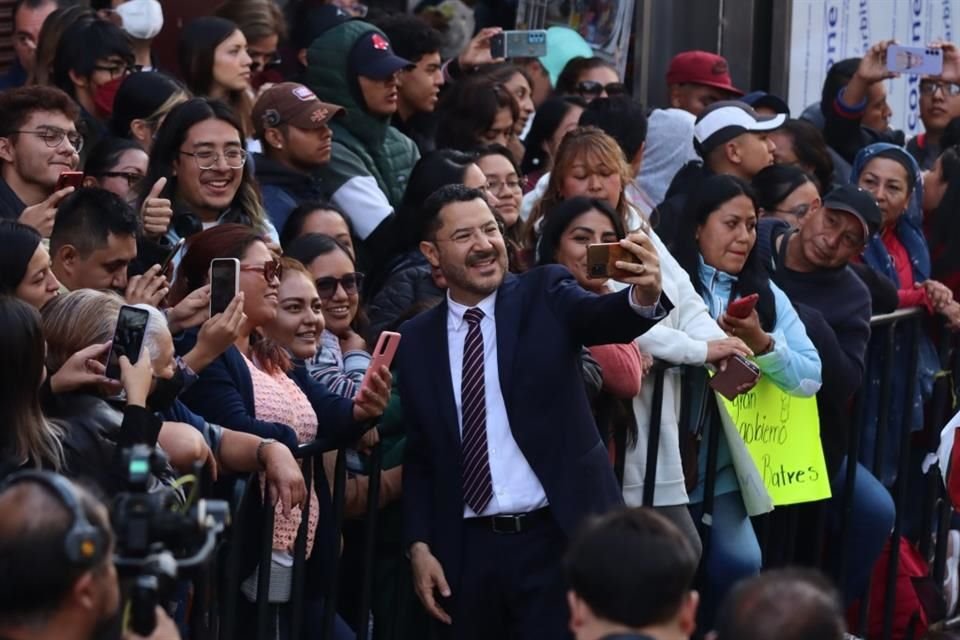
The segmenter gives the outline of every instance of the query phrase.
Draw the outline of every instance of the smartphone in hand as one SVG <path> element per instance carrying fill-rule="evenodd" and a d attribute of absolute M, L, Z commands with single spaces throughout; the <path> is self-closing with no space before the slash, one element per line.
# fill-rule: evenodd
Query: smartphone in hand
<path fill-rule="evenodd" d="M 136 363 L 142 350 L 145 331 L 149 318 L 149 311 L 127 305 L 123 305 L 120 310 L 116 328 L 107 361 L 105 375 L 112 379 L 119 380 L 121 376 L 119 358 L 125 355 L 132 364 Z"/>
<path fill-rule="evenodd" d="M 83 180 L 84 173 L 80 171 L 62 171 L 59 175 L 55 188 L 55 191 L 71 186 L 77 189 L 81 188 Z"/>
<path fill-rule="evenodd" d="M 165 258 L 161 264 L 160 274 L 168 275 L 168 281 L 173 279 L 168 274 L 168 270 L 170 267 L 174 258 L 180 251 L 186 242 L 186 238 L 180 238 Z"/>
<path fill-rule="evenodd" d="M 592 279 L 615 279 L 634 276 L 638 274 L 617 268 L 616 261 L 635 263 L 640 263 L 639 259 L 632 253 L 624 248 L 618 243 L 601 243 L 588 246 L 587 261 L 588 277 Z"/>
<path fill-rule="evenodd" d="M 898 45 L 892 45 L 887 48 L 886 59 L 887 69 L 892 72 L 913 75 L 925 75 L 938 76 L 943 72 L 943 51 L 938 48 L 910 47 Z"/>
<path fill-rule="evenodd" d="M 752 313 L 755 308 L 759 298 L 759 294 L 753 294 L 737 299 L 729 303 L 726 309 L 726 313 L 731 316 L 740 319 L 745 319 Z"/>
<path fill-rule="evenodd" d="M 734 400 L 738 394 L 737 389 L 744 384 L 756 382 L 761 374 L 759 367 L 753 362 L 739 355 L 734 355 L 727 360 L 726 368 L 722 371 L 718 371 L 709 381 L 709 386 L 729 400 Z"/>
<path fill-rule="evenodd" d="M 375 348 L 372 354 L 372 359 L 368 367 L 361 385 L 361 391 L 369 386 L 369 379 L 373 371 L 377 371 L 383 366 L 389 369 L 398 347 L 401 337 L 400 333 L 389 331 L 384 331 L 380 334 Z"/>
<path fill-rule="evenodd" d="M 235 258 L 216 258 L 211 261 L 210 272 L 210 318 L 219 313 L 223 313 L 236 296 L 239 289 L 239 276 L 240 268 L 239 261 Z"/>

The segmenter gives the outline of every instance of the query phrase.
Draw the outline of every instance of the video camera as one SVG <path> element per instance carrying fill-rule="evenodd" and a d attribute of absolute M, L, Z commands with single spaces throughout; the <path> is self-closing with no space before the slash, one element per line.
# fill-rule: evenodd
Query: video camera
<path fill-rule="evenodd" d="M 120 576 L 134 579 L 130 594 L 132 630 L 143 636 L 151 635 L 156 624 L 154 612 L 157 604 L 169 600 L 173 593 L 177 578 L 206 565 L 216 549 L 218 537 L 230 523 L 230 509 L 227 501 L 200 499 L 192 502 L 191 497 L 199 495 L 200 471 L 193 477 L 194 487 L 188 498 L 183 497 L 180 484 L 190 479 L 186 476 L 171 485 L 160 488 L 149 487 L 151 476 L 160 476 L 168 469 L 166 456 L 158 449 L 140 443 L 121 450 L 128 490 L 115 496 L 111 510 L 111 519 L 116 538 L 114 562 Z"/>

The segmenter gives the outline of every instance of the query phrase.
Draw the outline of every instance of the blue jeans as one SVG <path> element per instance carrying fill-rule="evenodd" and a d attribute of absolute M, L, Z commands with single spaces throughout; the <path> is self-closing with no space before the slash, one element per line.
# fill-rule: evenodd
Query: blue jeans
<path fill-rule="evenodd" d="M 895 516 L 894 502 L 888 490 L 862 465 L 858 463 L 852 498 L 852 507 L 846 541 L 843 549 L 831 548 L 830 558 L 835 567 L 839 561 L 838 553 L 844 553 L 846 557 L 846 574 L 842 585 L 845 602 L 850 603 L 860 597 L 868 584 L 873 569 L 893 528 Z M 833 498 L 830 503 L 830 516 L 829 525 L 831 533 L 836 536 L 840 535 L 842 498 L 846 480 L 847 459 L 846 458 L 831 482 Z"/>
<path fill-rule="evenodd" d="M 758 574 L 762 564 L 762 555 L 752 524 L 746 513 L 740 491 L 715 496 L 713 508 L 713 524 L 709 540 L 709 547 L 704 549 L 706 565 L 703 601 L 700 612 L 700 628 L 711 628 L 717 610 L 733 585 L 740 580 Z M 703 503 L 690 504 L 691 515 L 698 527 L 701 519 Z"/>

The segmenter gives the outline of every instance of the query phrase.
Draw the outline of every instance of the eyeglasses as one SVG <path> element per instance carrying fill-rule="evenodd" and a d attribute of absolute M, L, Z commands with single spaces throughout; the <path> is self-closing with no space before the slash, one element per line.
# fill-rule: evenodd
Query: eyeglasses
<path fill-rule="evenodd" d="M 114 79 L 121 76 L 129 75 L 132 71 L 132 67 L 129 65 L 123 64 L 125 65 L 114 65 L 106 66 L 96 65 L 92 68 L 96 71 L 104 72 L 109 74 L 111 79 Z"/>
<path fill-rule="evenodd" d="M 933 95 L 939 89 L 945 97 L 954 97 L 960 95 L 960 85 L 950 82 L 938 82 L 926 80 L 921 82 L 919 87 L 921 95 Z"/>
<path fill-rule="evenodd" d="M 344 274 L 341 278 L 329 277 L 322 277 L 315 280 L 315 284 L 319 297 L 324 300 L 332 298 L 336 293 L 339 286 L 342 286 L 347 295 L 356 295 L 359 291 L 365 274 L 358 272 Z"/>
<path fill-rule="evenodd" d="M 600 96 L 604 91 L 609 96 L 613 97 L 626 95 L 626 88 L 624 84 L 620 82 L 611 83 L 604 85 L 599 82 L 593 81 L 582 81 L 576 84 L 576 91 L 582 95 Z"/>
<path fill-rule="evenodd" d="M 775 212 L 786 214 L 801 218 L 805 215 L 812 209 L 818 207 L 820 204 L 819 198 L 811 203 L 806 203 L 798 205 L 790 209 L 781 209 L 777 208 L 772 210 Z"/>
<path fill-rule="evenodd" d="M 107 178 L 113 177 L 116 178 L 122 178 L 126 180 L 129 188 L 133 188 L 137 186 L 144 177 L 142 174 L 131 172 L 103 172 L 96 177 Z"/>
<path fill-rule="evenodd" d="M 200 170 L 210 170 L 216 168 L 219 162 L 221 156 L 221 152 L 211 151 L 188 152 L 181 150 L 178 152 L 184 155 L 191 156 L 195 159 L 197 165 Z M 247 155 L 246 151 L 238 148 L 234 148 L 225 150 L 222 155 L 228 168 L 233 169 L 240 169 L 244 166 Z"/>
<path fill-rule="evenodd" d="M 279 260 L 275 259 L 260 265 L 240 265 L 240 271 L 249 271 L 262 273 L 264 279 L 267 283 L 271 283 L 275 279 L 282 279 L 283 267 Z"/>
<path fill-rule="evenodd" d="M 271 54 L 249 51 L 248 52 L 252 60 L 251 65 L 251 71 L 256 72 L 260 70 L 278 66 L 282 63 L 282 58 L 277 52 L 269 53 Z"/>
<path fill-rule="evenodd" d="M 11 133 L 36 135 L 41 138 L 48 148 L 58 148 L 65 138 L 69 141 L 70 145 L 78 152 L 82 149 L 84 140 L 83 136 L 78 131 L 69 131 L 56 127 L 43 127 L 36 130 L 19 130 L 9 132 Z"/>
<path fill-rule="evenodd" d="M 331 3 L 355 18 L 364 18 L 368 13 L 369 9 L 367 5 L 349 0 L 335 0 Z"/>
<path fill-rule="evenodd" d="M 525 179 L 514 179 L 502 182 L 498 180 L 490 180 L 487 182 L 486 189 L 493 194 L 501 193 L 504 188 L 513 191 L 521 190 L 525 184 Z"/>

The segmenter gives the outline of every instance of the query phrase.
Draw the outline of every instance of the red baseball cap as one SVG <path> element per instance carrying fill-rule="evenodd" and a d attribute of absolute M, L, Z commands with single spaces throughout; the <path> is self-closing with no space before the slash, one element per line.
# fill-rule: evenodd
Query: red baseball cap
<path fill-rule="evenodd" d="M 667 85 L 684 84 L 697 84 L 717 88 L 739 96 L 745 95 L 743 91 L 733 86 L 729 71 L 729 67 L 726 59 L 718 54 L 699 50 L 681 52 L 672 58 L 666 77 Z"/>

